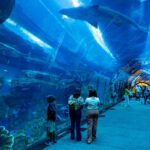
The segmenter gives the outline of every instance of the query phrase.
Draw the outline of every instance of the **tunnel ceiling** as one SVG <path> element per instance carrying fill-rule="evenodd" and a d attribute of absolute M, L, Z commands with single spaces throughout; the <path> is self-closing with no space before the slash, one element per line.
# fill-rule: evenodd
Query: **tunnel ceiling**
<path fill-rule="evenodd" d="M 56 51 L 59 51 L 60 55 L 65 55 L 69 57 L 79 57 L 80 60 L 84 60 L 85 65 L 90 64 L 95 69 L 109 74 L 115 72 L 120 69 L 130 74 L 134 74 L 137 70 L 142 69 L 149 70 L 150 64 L 149 55 L 150 57 L 150 38 L 149 27 L 150 21 L 149 17 L 150 11 L 150 0 L 116 0 L 112 1 L 108 0 L 58 0 L 16 0 L 16 3 L 10 18 L 0 25 L 0 48 L 13 50 L 12 54 L 9 53 L 9 57 L 14 57 L 14 54 L 24 57 L 33 57 L 34 64 L 44 60 L 47 54 L 51 56 L 53 53 L 57 55 Z M 79 19 L 60 14 L 59 12 L 64 9 L 81 7 L 86 8 L 90 7 L 88 16 L 90 14 L 88 22 L 86 18 Z M 98 18 L 98 27 L 94 26 L 93 21 Z M 102 8 L 101 13 L 97 12 L 97 7 Z M 41 58 L 37 57 L 42 53 Z M 65 57 L 63 62 L 67 61 Z M 61 61 L 60 63 L 56 65 L 61 65 Z"/>

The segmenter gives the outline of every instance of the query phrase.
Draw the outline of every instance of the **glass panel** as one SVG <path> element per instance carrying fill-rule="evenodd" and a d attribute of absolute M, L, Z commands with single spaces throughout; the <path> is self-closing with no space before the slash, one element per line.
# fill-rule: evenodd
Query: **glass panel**
<path fill-rule="evenodd" d="M 128 0 L 124 1 L 118 0 L 115 1 L 105 0 L 30 0 L 0 0 L 0 142 L 2 137 L 1 132 L 9 135 L 7 140 L 11 141 L 8 146 L 9 148 L 13 147 L 13 150 L 24 149 L 46 138 L 46 116 L 48 104 L 46 98 L 47 95 L 54 95 L 56 98 L 57 110 L 57 130 L 58 134 L 63 130 L 69 130 L 70 123 L 68 105 L 68 98 L 76 88 L 80 88 L 84 99 L 88 96 L 88 92 L 91 88 L 96 89 L 102 103 L 101 110 L 102 111 L 122 100 L 125 86 L 131 84 L 134 90 L 136 84 L 145 85 L 149 86 L 149 56 L 150 40 L 149 27 L 150 1 L 146 0 Z M 81 120 L 85 121 L 86 116 L 84 112 Z M 5 142 L 0 145 L 6 146 Z"/>

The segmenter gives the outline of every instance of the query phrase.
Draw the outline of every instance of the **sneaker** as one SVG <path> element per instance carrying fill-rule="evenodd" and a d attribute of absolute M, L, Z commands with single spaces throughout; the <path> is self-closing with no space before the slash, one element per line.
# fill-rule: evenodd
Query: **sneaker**
<path fill-rule="evenodd" d="M 87 143 L 90 144 L 93 142 L 90 140 L 88 140 Z"/>

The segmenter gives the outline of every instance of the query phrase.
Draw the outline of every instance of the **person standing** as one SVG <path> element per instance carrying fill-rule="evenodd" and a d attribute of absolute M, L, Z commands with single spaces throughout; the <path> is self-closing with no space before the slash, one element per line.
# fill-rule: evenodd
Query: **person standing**
<path fill-rule="evenodd" d="M 141 94 L 141 89 L 139 85 L 136 85 L 135 89 L 136 93 L 136 100 L 140 100 Z"/>
<path fill-rule="evenodd" d="M 127 87 L 126 87 L 124 91 L 124 96 L 125 102 L 125 106 L 129 106 L 130 101 L 129 103 L 130 100 L 129 99 L 130 92 Z"/>
<path fill-rule="evenodd" d="M 83 97 L 82 99 L 80 92 L 80 89 L 76 89 L 73 94 L 73 95 L 70 96 L 68 102 L 69 108 L 69 112 L 71 123 L 71 137 L 70 135 L 71 140 L 74 140 L 75 138 L 75 129 L 76 131 L 76 139 L 77 141 L 81 141 L 82 138 L 81 133 L 81 128 L 80 130 L 81 122 L 82 110 L 84 103 Z"/>
<path fill-rule="evenodd" d="M 144 104 L 145 105 L 146 105 L 149 94 L 147 87 L 146 86 L 143 92 Z"/>
<path fill-rule="evenodd" d="M 130 88 L 129 91 L 129 100 L 131 101 L 133 97 L 132 88 Z"/>
<path fill-rule="evenodd" d="M 51 95 L 48 95 L 47 98 L 48 105 L 47 114 L 47 135 L 48 139 L 45 144 L 48 145 L 50 145 L 52 143 L 56 143 L 56 106 L 55 97 Z"/>
<path fill-rule="evenodd" d="M 87 143 L 89 144 L 94 140 L 96 139 L 96 135 L 97 125 L 99 112 L 100 100 L 97 96 L 97 94 L 95 90 L 90 90 L 89 92 L 89 96 L 90 97 L 86 98 L 85 103 L 85 105 L 87 109 L 87 118 L 88 130 L 88 134 Z"/>

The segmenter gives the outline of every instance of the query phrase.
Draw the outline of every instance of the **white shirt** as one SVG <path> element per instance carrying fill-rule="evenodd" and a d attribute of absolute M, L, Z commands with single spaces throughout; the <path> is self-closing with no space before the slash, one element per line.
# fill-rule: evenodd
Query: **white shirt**
<path fill-rule="evenodd" d="M 137 86 L 136 87 L 136 92 L 139 93 L 141 92 L 141 88 Z"/>
<path fill-rule="evenodd" d="M 87 104 L 87 109 L 90 110 L 98 110 L 99 108 L 100 103 L 100 99 L 97 97 L 88 97 L 90 98 L 86 98 L 85 103 L 86 106 Z"/>

